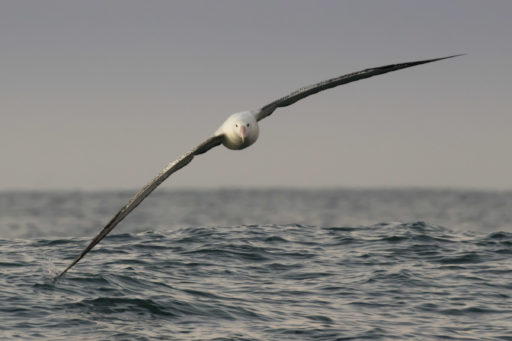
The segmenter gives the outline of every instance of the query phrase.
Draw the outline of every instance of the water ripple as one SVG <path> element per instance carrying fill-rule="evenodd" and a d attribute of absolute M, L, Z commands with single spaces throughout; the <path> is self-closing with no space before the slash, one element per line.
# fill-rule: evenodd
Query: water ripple
<path fill-rule="evenodd" d="M 299 220 L 296 224 L 222 224 L 174 228 L 128 229 L 146 216 L 127 222 L 127 231 L 107 237 L 61 280 L 53 284 L 51 274 L 67 265 L 88 242 L 90 237 L 42 237 L 0 240 L 0 302 L 0 338 L 7 340 L 27 339 L 84 340 L 110 339 L 229 340 L 330 340 L 367 339 L 511 339 L 512 301 L 512 233 L 504 231 L 462 232 L 417 219 L 406 222 L 385 222 L 362 225 L 338 224 L 308 225 Z M 67 201 L 56 195 L 51 202 L 59 207 L 58 212 L 75 216 Z M 46 212 L 38 210 L 31 213 L 43 218 L 48 216 Z M 72 202 L 83 203 L 79 195 L 72 196 Z M 92 211 L 104 214 L 99 203 Z"/>

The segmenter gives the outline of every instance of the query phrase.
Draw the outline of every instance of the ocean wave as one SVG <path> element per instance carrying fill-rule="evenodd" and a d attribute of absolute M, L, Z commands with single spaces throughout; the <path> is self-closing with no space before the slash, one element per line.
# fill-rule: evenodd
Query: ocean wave
<path fill-rule="evenodd" d="M 316 340 L 357 339 L 414 339 L 447 338 L 464 340 L 512 338 L 510 329 L 512 288 L 512 233 L 506 230 L 469 231 L 419 219 L 404 221 L 390 220 L 368 224 L 309 224 L 302 222 L 279 224 L 269 223 L 213 224 L 174 227 L 146 224 L 133 229 L 115 231 L 104 239 L 65 276 L 54 283 L 53 277 L 71 261 L 89 243 L 91 236 L 47 236 L 0 239 L 0 301 L 0 334 L 3 339 L 83 339 L 257 340 L 306 339 Z M 65 200 L 53 200 L 53 205 L 67 205 Z M 57 210 L 63 214 L 73 207 Z M 82 224 L 95 225 L 90 221 Z"/>

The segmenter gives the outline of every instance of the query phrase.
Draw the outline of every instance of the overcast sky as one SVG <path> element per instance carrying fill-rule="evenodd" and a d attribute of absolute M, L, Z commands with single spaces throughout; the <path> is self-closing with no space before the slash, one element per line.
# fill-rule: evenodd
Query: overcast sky
<path fill-rule="evenodd" d="M 256 144 L 241 152 L 217 148 L 200 157 L 165 182 L 166 188 L 267 187 L 404 187 L 408 186 L 491 189 L 512 189 L 512 37 L 512 1 L 433 0 L 281 1 L 4 1 L 0 2 L 0 190 L 58 190 L 139 189 L 169 162 L 210 136 L 230 113 L 259 107 L 296 89 L 324 79 L 375 66 L 462 53 L 466 56 L 403 70 L 343 86 L 316 95 L 279 110 L 260 123 L 260 137 Z"/>

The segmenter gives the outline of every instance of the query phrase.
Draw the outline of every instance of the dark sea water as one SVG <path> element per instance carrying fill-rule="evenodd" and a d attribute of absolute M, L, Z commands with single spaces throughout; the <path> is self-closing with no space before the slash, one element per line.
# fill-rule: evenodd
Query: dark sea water
<path fill-rule="evenodd" d="M 512 340 L 512 192 L 412 190 L 252 190 L 158 191 L 152 195 L 64 277 L 54 284 L 53 277 L 68 265 L 130 196 L 132 192 L 37 192 L 3 192 L 0 197 L 0 340 L 392 340 Z"/>

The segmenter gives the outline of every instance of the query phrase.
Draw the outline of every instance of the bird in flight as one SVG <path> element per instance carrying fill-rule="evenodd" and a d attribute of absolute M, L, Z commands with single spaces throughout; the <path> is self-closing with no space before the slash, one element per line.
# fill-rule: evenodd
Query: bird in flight
<path fill-rule="evenodd" d="M 241 150 L 251 145 L 257 140 L 259 133 L 258 122 L 270 115 L 278 108 L 288 106 L 304 98 L 324 90 L 336 87 L 340 85 L 386 73 L 406 68 L 459 56 L 461 54 L 444 57 L 389 65 L 371 68 L 326 80 L 312 85 L 301 88 L 256 110 L 243 111 L 229 116 L 226 120 L 213 135 L 197 146 L 170 163 L 155 177 L 128 201 L 88 245 L 73 261 L 70 265 L 61 272 L 55 279 L 62 277 L 67 271 L 77 263 L 98 243 L 110 232 L 158 186 L 172 174 L 190 163 L 196 155 L 200 155 L 221 144 L 232 150 Z"/>

